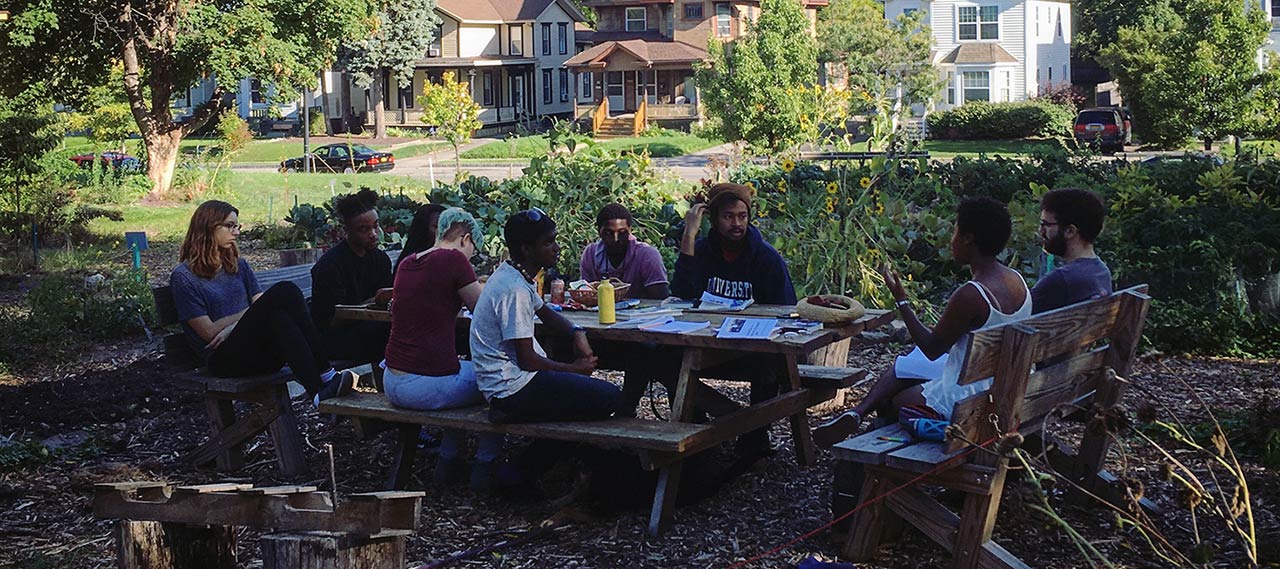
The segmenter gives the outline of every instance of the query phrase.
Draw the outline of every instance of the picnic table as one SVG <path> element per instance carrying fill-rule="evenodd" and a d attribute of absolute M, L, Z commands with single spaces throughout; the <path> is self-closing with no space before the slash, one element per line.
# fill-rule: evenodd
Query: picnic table
<path fill-rule="evenodd" d="M 649 431 L 649 424 L 660 422 L 638 419 L 610 419 L 625 432 L 607 428 L 608 421 L 592 428 L 590 423 L 576 423 L 571 436 L 591 443 L 591 428 L 603 430 L 594 441 L 628 445 L 642 449 L 642 462 L 660 471 L 649 530 L 656 535 L 669 525 L 681 473 L 683 458 L 782 419 L 789 419 L 797 460 L 802 466 L 816 463 L 816 454 L 807 419 L 807 409 L 835 397 L 837 390 L 865 377 L 866 370 L 801 364 L 807 355 L 892 321 L 892 311 L 870 310 L 862 317 L 844 324 L 828 325 L 804 335 L 778 335 L 765 339 L 719 339 L 715 332 L 726 317 L 792 318 L 796 314 L 794 305 L 755 305 L 734 313 L 682 312 L 676 320 L 710 323 L 709 327 L 685 334 L 671 334 L 599 324 L 597 312 L 564 310 L 563 316 L 585 329 L 589 340 L 664 345 L 684 349 L 675 393 L 671 395 L 672 405 L 670 424 L 680 430 Z M 716 419 L 704 425 L 693 425 L 692 383 L 719 365 L 760 353 L 775 356 L 780 367 L 781 393 L 777 396 Z M 451 413 L 449 420 L 437 423 L 478 430 L 571 438 L 554 424 L 496 425 L 485 421 L 481 413 L 458 411 Z M 390 310 L 368 305 L 338 305 L 335 318 L 390 322 Z M 322 404 L 322 412 L 361 414 L 358 409 L 344 409 L 339 397 L 330 405 Z M 459 317 L 460 330 L 470 326 L 468 315 Z M 370 411 L 363 415 L 372 418 L 386 418 Z M 650 438 L 672 438 L 660 445 Z M 619 310 L 620 322 L 628 315 L 628 310 Z M 657 302 L 645 302 L 639 308 L 651 307 Z M 745 378 L 719 378 L 745 381 Z"/>

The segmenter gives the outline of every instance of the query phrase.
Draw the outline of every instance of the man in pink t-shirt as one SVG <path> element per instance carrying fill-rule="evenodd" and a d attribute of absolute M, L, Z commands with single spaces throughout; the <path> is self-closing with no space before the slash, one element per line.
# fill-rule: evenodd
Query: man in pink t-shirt
<path fill-rule="evenodd" d="M 580 263 L 581 278 L 592 282 L 614 277 L 632 286 L 628 297 L 635 298 L 664 299 L 670 295 L 667 273 L 660 252 L 654 247 L 637 240 L 631 231 L 634 220 L 630 211 L 622 204 L 612 203 L 602 207 L 597 216 L 597 226 L 600 240 L 592 243 L 584 249 Z"/>

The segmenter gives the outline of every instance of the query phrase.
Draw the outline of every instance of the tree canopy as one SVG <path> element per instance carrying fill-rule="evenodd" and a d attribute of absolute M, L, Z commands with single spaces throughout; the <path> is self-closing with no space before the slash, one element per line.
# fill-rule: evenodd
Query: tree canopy
<path fill-rule="evenodd" d="M 365 36 L 374 19 L 370 0 L 317 0 L 307 3 L 284 0 L 227 3 L 210 0 L 166 0 L 118 2 L 106 0 L 13 0 L 10 4 L 11 20 L 0 35 L 0 94 L 11 96 L 37 83 L 48 88 L 54 100 L 74 106 L 84 103 L 93 86 L 108 84 L 112 67 L 120 64 L 123 74 L 120 84 L 147 149 L 148 172 L 157 192 L 166 192 L 171 182 L 179 141 L 217 115 L 224 95 L 237 89 L 240 80 L 251 76 L 276 87 L 271 93 L 280 98 L 292 97 L 299 87 L 316 85 L 318 72 L 334 61 L 337 46 L 351 38 Z M 174 96 L 205 78 L 218 79 L 210 100 L 187 121 L 175 122 L 170 109 Z"/>
<path fill-rule="evenodd" d="M 385 122 L 382 111 L 386 94 L 382 92 L 382 75 L 387 72 L 398 87 L 411 87 L 416 62 L 423 58 L 435 37 L 440 18 L 435 14 L 436 0 L 386 0 L 380 7 L 378 26 L 365 38 L 346 44 L 342 51 L 342 60 L 357 86 L 372 90 L 375 109 L 375 138 L 385 137 Z"/>
<path fill-rule="evenodd" d="M 455 171 L 460 171 L 459 146 L 471 138 L 474 132 L 484 125 L 478 118 L 482 108 L 472 97 L 470 84 L 455 80 L 454 71 L 445 71 L 439 84 L 429 81 L 424 85 L 423 92 L 417 100 L 423 111 L 421 120 L 428 125 L 435 127 L 437 135 L 442 137 L 455 148 Z"/>
<path fill-rule="evenodd" d="M 834 67 L 846 78 L 850 89 L 868 93 L 872 97 L 898 99 L 897 88 L 902 86 L 901 103 L 905 106 L 917 103 L 926 103 L 936 96 L 941 86 L 941 79 L 931 63 L 932 36 L 923 19 L 925 12 L 920 11 L 891 20 L 885 18 L 883 5 L 875 0 L 834 0 L 819 13 L 817 30 L 820 61 L 838 64 Z M 863 101 L 868 108 L 873 104 L 866 97 L 854 97 L 853 101 Z"/>
<path fill-rule="evenodd" d="M 1274 123 L 1278 108 L 1274 102 L 1262 95 L 1275 90 L 1278 76 L 1275 66 L 1261 67 L 1259 53 L 1271 26 L 1261 9 L 1243 9 L 1236 0 L 1161 0 L 1138 11 L 1134 20 L 1118 28 L 1116 41 L 1100 49 L 1098 61 L 1111 70 L 1133 112 L 1137 131 L 1143 140 L 1166 146 L 1177 146 L 1191 137 L 1209 142 L 1227 135 L 1243 135 L 1263 130 Z"/>
<path fill-rule="evenodd" d="M 799 142 L 804 131 L 800 119 L 807 114 L 805 100 L 799 92 L 817 81 L 817 49 L 808 20 L 800 3 L 793 0 L 762 0 L 760 16 L 746 35 L 729 42 L 711 38 L 708 45 L 709 61 L 698 68 L 696 80 L 701 89 L 703 105 L 726 140 L 744 140 L 753 145 L 776 151 Z"/>

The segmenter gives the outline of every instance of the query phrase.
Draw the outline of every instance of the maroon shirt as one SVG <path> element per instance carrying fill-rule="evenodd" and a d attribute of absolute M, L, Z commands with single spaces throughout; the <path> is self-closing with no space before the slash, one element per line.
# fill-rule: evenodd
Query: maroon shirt
<path fill-rule="evenodd" d="M 463 303 L 458 290 L 478 280 L 468 258 L 461 252 L 449 249 L 437 249 L 417 258 L 407 258 L 400 265 L 394 278 L 394 297 L 391 310 L 391 331 L 386 350 L 386 366 L 400 371 L 427 376 L 446 376 L 456 374 L 460 369 L 456 346 L 456 319 Z"/>

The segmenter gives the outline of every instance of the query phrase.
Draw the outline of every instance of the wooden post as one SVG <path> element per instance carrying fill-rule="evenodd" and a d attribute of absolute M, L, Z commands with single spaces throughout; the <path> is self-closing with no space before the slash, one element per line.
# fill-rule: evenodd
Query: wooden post
<path fill-rule="evenodd" d="M 233 402 L 229 400 L 206 395 L 204 399 L 207 414 L 212 426 L 212 435 L 216 437 L 219 433 L 229 428 L 235 423 L 237 418 Z M 233 445 L 216 453 L 215 460 L 217 469 L 221 471 L 236 471 L 244 465 L 244 459 L 241 445 Z"/>
<path fill-rule="evenodd" d="M 271 387 L 271 403 L 264 403 L 275 407 L 278 415 L 269 427 L 272 439 L 276 447 L 277 457 L 282 476 L 289 478 L 304 476 L 309 472 L 303 450 L 303 444 L 296 417 L 292 408 L 287 386 L 282 383 Z"/>
<path fill-rule="evenodd" d="M 117 547 L 117 561 L 119 569 L 233 569 L 237 568 L 236 551 L 236 532 L 232 526 L 199 526 L 163 522 L 118 520 L 114 529 Z"/>
<path fill-rule="evenodd" d="M 263 569 L 294 569 L 303 567 L 313 569 L 403 569 L 406 565 L 406 549 L 404 536 L 396 536 L 371 539 L 361 539 L 342 534 L 323 532 L 306 532 L 302 533 L 280 533 L 264 535 L 261 539 Z"/>

